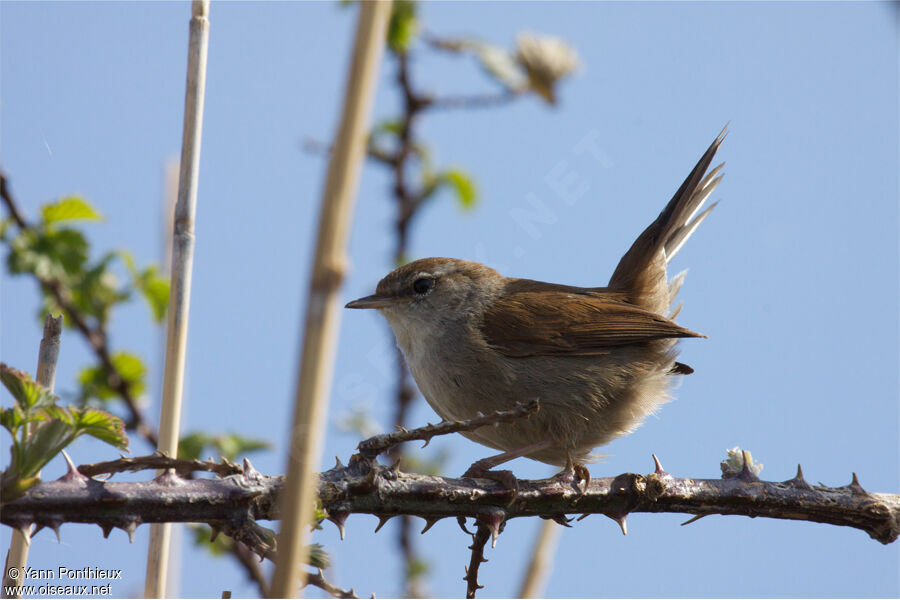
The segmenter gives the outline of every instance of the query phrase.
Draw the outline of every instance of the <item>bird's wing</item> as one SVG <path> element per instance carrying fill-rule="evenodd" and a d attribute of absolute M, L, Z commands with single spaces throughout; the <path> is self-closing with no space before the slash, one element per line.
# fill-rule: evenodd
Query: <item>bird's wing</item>
<path fill-rule="evenodd" d="M 664 317 L 631 304 L 611 299 L 599 293 L 542 290 L 507 293 L 484 313 L 481 329 L 487 343 L 506 356 L 515 357 L 550 355 L 588 356 L 608 353 L 611 347 L 666 338 L 706 337 L 687 329 Z"/>

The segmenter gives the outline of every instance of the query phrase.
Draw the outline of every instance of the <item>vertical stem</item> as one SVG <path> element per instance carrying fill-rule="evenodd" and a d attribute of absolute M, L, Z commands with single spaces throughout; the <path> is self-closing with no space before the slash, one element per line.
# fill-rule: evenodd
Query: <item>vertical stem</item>
<path fill-rule="evenodd" d="M 333 368 L 336 336 L 339 322 L 338 290 L 344 276 L 345 250 L 361 165 L 364 157 L 377 70 L 383 48 L 386 27 L 391 8 L 391 1 L 360 2 L 357 29 L 340 124 L 330 162 L 322 199 L 318 236 L 306 311 L 306 322 L 298 376 L 286 481 L 282 493 L 282 519 L 278 542 L 278 557 L 270 592 L 273 597 L 290 598 L 300 595 L 305 569 L 300 568 L 307 558 L 304 554 L 316 498 L 315 472 L 319 462 Z"/>
<path fill-rule="evenodd" d="M 167 339 L 158 450 L 170 456 L 176 456 L 179 437 L 193 257 L 195 218 L 209 31 L 209 0 L 193 0 L 192 5 L 192 17 L 190 21 L 189 47 L 182 148 L 177 203 L 175 213 L 172 254 L 171 297 L 168 319 Z M 169 545 L 172 524 L 153 524 L 151 528 L 144 593 L 147 598 L 160 598 L 166 594 Z"/>
<path fill-rule="evenodd" d="M 52 392 L 54 388 L 56 369 L 60 345 L 60 337 L 63 320 L 62 315 L 55 318 L 48 314 L 45 320 L 42 339 L 40 343 L 38 360 L 35 381 Z M 6 558 L 3 576 L 3 586 L 21 586 L 24 576 L 24 569 L 27 564 L 29 549 L 29 540 L 17 529 L 13 529 L 10 547 Z M 19 577 L 14 578 L 7 577 L 12 567 L 18 568 Z M 21 595 L 16 595 L 12 597 L 21 597 Z"/>

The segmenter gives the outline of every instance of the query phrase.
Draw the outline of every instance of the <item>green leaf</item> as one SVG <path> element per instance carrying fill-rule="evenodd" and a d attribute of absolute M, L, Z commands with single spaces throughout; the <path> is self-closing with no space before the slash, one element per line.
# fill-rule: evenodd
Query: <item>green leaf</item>
<path fill-rule="evenodd" d="M 73 195 L 63 198 L 55 203 L 44 205 L 41 210 L 44 223 L 49 224 L 64 221 L 76 220 L 99 221 L 104 217 L 86 200 L 82 197 Z"/>
<path fill-rule="evenodd" d="M 405 52 L 409 47 L 417 32 L 418 26 L 416 13 L 417 11 L 417 3 L 411 0 L 395 0 L 393 4 L 390 20 L 388 25 L 387 42 L 390 48 L 394 51 L 400 53 Z"/>
<path fill-rule="evenodd" d="M 408 561 L 406 570 L 407 572 L 407 578 L 412 579 L 419 578 L 425 575 L 429 572 L 430 568 L 429 564 L 425 561 L 417 558 L 412 558 Z"/>
<path fill-rule="evenodd" d="M 0 411 L 0 426 L 8 430 L 15 440 L 18 433 L 18 429 L 25 423 L 24 416 L 20 408 L 17 405 Z"/>
<path fill-rule="evenodd" d="M 110 385 L 105 371 L 101 365 L 84 368 L 79 375 L 79 382 L 81 386 L 79 397 L 79 402 L 84 404 L 92 400 L 96 400 L 102 403 L 113 398 L 117 398 L 118 394 Z M 123 380 L 128 386 L 133 396 L 139 396 L 144 393 L 146 386 L 145 379 L 147 370 L 139 356 L 125 352 L 117 352 L 111 356 L 112 363 L 117 369 Z"/>
<path fill-rule="evenodd" d="M 31 413 L 53 405 L 58 399 L 54 394 L 33 380 L 29 374 L 12 368 L 0 362 L 0 379 L 6 388 L 11 393 L 17 404 L 23 410 L 25 419 Z"/>
<path fill-rule="evenodd" d="M 375 137 L 380 134 L 387 133 L 394 135 L 400 135 L 402 128 L 402 124 L 400 120 L 396 119 L 385 119 L 378 122 L 372 129 L 372 133 Z"/>
<path fill-rule="evenodd" d="M 41 422 L 33 428 L 24 445 L 18 467 L 19 477 L 29 477 L 36 476 L 44 466 L 62 450 L 78 437 L 78 433 L 70 422 L 50 416 L 58 409 L 62 411 L 66 410 L 56 406 L 46 409 L 49 419 Z"/>
<path fill-rule="evenodd" d="M 159 323 L 165 319 L 169 302 L 170 294 L 170 281 L 159 275 L 159 269 L 155 264 L 148 267 L 135 278 L 135 285 L 140 291 L 150 307 L 155 321 Z"/>
<path fill-rule="evenodd" d="M 232 433 L 213 436 L 200 432 L 194 432 L 180 439 L 178 453 L 179 458 L 198 460 L 205 454 L 206 447 L 211 447 L 215 453 L 231 461 L 242 455 L 258 450 L 269 449 L 272 445 L 264 440 L 247 438 Z"/>
<path fill-rule="evenodd" d="M 119 288 L 117 276 L 109 269 L 110 262 L 118 256 L 114 251 L 103 256 L 99 262 L 71 282 L 72 299 L 81 312 L 95 317 L 102 323 L 107 323 L 112 308 L 117 304 L 127 301 L 130 297 L 129 290 Z"/>
<path fill-rule="evenodd" d="M 105 442 L 119 449 L 128 451 L 128 441 L 122 420 L 105 411 L 91 407 L 78 408 L 72 407 L 65 409 L 61 407 L 55 406 L 46 411 L 51 415 L 71 425 L 76 436 L 85 434 Z"/>
<path fill-rule="evenodd" d="M 158 324 L 164 320 L 167 310 L 170 293 L 170 284 L 168 279 L 160 275 L 160 268 L 156 265 L 149 265 L 144 271 L 139 271 L 133 258 L 130 253 L 124 250 L 120 250 L 116 253 L 125 265 L 133 281 L 133 286 L 139 290 L 149 305 L 153 314 L 154 319 Z"/>
<path fill-rule="evenodd" d="M 6 218 L 0 219 L 0 241 L 6 241 L 7 237 L 7 233 L 10 226 L 14 222 L 12 218 L 8 217 Z"/>
<path fill-rule="evenodd" d="M 464 171 L 458 168 L 450 168 L 441 175 L 441 179 L 450 185 L 455 193 L 459 204 L 464 209 L 470 209 L 474 207 L 477 199 L 477 188 L 471 177 Z"/>
<path fill-rule="evenodd" d="M 233 540 L 225 535 L 218 535 L 215 540 L 211 540 L 212 529 L 207 525 L 201 525 L 189 524 L 190 527 L 193 532 L 193 540 L 195 545 L 206 548 L 213 556 L 221 556 L 230 552 L 234 545 Z"/>
<path fill-rule="evenodd" d="M 194 432 L 181 438 L 179 441 L 177 456 L 182 459 L 191 460 L 198 460 L 202 456 L 204 448 L 210 444 L 210 436 L 200 432 Z"/>
<path fill-rule="evenodd" d="M 10 273 L 32 273 L 43 279 L 75 277 L 82 275 L 88 256 L 88 244 L 82 233 L 76 230 L 64 228 L 62 229 L 26 229 L 12 241 L 7 261 Z"/>

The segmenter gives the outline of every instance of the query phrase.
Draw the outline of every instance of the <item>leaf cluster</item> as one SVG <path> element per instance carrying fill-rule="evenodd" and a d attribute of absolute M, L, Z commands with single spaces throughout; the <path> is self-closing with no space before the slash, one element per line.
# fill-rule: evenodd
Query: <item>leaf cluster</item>
<path fill-rule="evenodd" d="M 169 283 L 155 264 L 139 268 L 131 254 L 121 249 L 106 252 L 96 260 L 91 260 L 90 245 L 83 231 L 73 226 L 73 222 L 100 222 L 103 216 L 83 197 L 72 195 L 42 206 L 39 220 L 31 224 L 21 224 L 14 230 L 11 226 L 15 221 L 6 218 L 0 228 L 0 240 L 8 249 L 6 263 L 9 274 L 30 274 L 38 281 L 42 295 L 41 318 L 49 314 L 64 314 L 64 324 L 70 328 L 77 322 L 92 344 L 105 344 L 105 333 L 114 307 L 130 301 L 137 293 L 147 302 L 155 322 L 160 323 L 165 319 L 169 298 Z M 84 368 L 79 375 L 80 388 L 76 395 L 81 405 L 105 406 L 108 401 L 121 397 L 121 393 L 115 389 L 108 367 L 101 361 L 95 365 Z M 145 390 L 147 369 L 140 357 L 127 352 L 110 353 L 109 360 L 117 372 L 115 379 L 123 381 L 132 396 L 140 396 Z M 116 270 L 126 275 L 124 283 Z"/>
<path fill-rule="evenodd" d="M 49 313 L 65 313 L 67 326 L 72 326 L 72 315 L 63 309 L 49 288 L 57 284 L 67 291 L 68 299 L 81 315 L 102 326 L 107 325 L 113 307 L 129 300 L 137 292 L 146 300 L 156 323 L 165 319 L 169 296 L 169 282 L 160 275 L 158 267 L 154 264 L 139 270 L 131 254 L 123 250 L 109 251 L 94 261 L 90 260 L 89 245 L 84 233 L 69 224 L 74 221 L 99 222 L 104 218 L 85 198 L 78 196 L 68 196 L 42 207 L 39 221 L 12 233 L 8 219 L 0 230 L 0 240 L 8 246 L 7 267 L 10 274 L 32 274 L 42 283 L 43 301 L 41 317 Z M 117 260 L 122 262 L 129 277 L 125 283 L 120 283 L 112 264 Z"/>
<path fill-rule="evenodd" d="M 0 477 L 0 493 L 4 502 L 10 501 L 22 495 L 26 490 L 40 481 L 40 470 L 52 459 L 81 435 L 88 435 L 122 450 L 128 450 L 128 441 L 122 420 L 105 411 L 91 407 L 62 407 L 57 405 L 58 397 L 35 381 L 27 374 L 0 363 L 0 380 L 14 398 L 13 406 L 0 411 L 0 425 L 10 433 L 12 440 L 10 464 Z"/>

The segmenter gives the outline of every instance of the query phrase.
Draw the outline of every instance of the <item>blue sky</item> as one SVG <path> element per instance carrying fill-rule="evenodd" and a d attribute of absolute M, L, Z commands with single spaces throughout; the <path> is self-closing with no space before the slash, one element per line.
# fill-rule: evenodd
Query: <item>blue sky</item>
<path fill-rule="evenodd" d="M 867 490 L 898 493 L 898 297 L 898 36 L 896 8 L 888 3 L 429 3 L 420 11 L 428 29 L 440 34 L 474 36 L 510 47 L 521 30 L 562 36 L 578 50 L 584 68 L 562 87 L 555 110 L 529 97 L 501 109 L 427 114 L 421 127 L 439 165 L 462 165 L 477 179 L 481 195 L 477 209 L 463 213 L 448 196 L 439 198 L 422 213 L 411 238 L 412 257 L 449 256 L 484 261 L 507 275 L 584 285 L 603 285 L 635 236 L 653 219 L 724 123 L 731 129 L 721 151 L 727 176 L 712 198 L 721 203 L 674 261 L 674 270 L 689 268 L 679 322 L 710 337 L 682 343 L 682 359 L 695 368 L 670 403 L 635 433 L 604 448 L 606 462 L 590 467 L 595 476 L 651 470 L 651 452 L 676 476 L 717 477 L 725 449 L 740 444 L 764 464 L 763 479 L 788 480 L 801 462 L 810 481 L 844 486 L 854 470 Z M 189 344 L 185 429 L 234 431 L 271 440 L 276 450 L 252 457 L 262 473 L 283 473 L 301 321 L 325 162 L 300 147 L 306 137 L 325 141 L 334 133 L 355 17 L 333 3 L 232 3 L 213 3 Z M 70 193 L 84 194 L 107 216 L 104 224 L 86 226 L 96 251 L 127 246 L 141 262 L 160 260 L 162 166 L 180 150 L 188 3 L 5 3 L 0 4 L 1 163 L 28 216 L 43 203 Z M 885 547 L 854 530 L 809 523 L 713 516 L 682 528 L 682 515 L 632 515 L 626 538 L 609 519 L 591 517 L 562 532 L 548 596 L 677 597 L 874 597 L 899 595 L 897 544 Z M 323 468 L 350 456 L 358 438 L 335 428 L 336 416 L 362 405 L 387 429 L 392 408 L 391 340 L 378 314 L 350 310 L 343 315 Z M 139 594 L 142 586 L 148 529 L 142 526 L 131 546 L 120 531 L 104 542 L 98 527 L 66 525 L 59 545 L 47 532 L 33 539 L 31 565 L 44 569 L 64 565 L 123 569 L 126 582 L 113 584 L 114 595 Z M 335 559 L 330 577 L 343 586 L 387 598 L 402 592 L 392 526 L 373 536 L 374 517 L 352 516 L 343 543 L 329 524 L 317 536 Z M 346 300 L 370 293 L 390 265 L 392 207 L 386 174 L 374 164 L 363 171 L 350 247 L 351 270 L 343 288 Z M 40 333 L 37 290 L 31 280 L 3 278 L 0 360 L 33 371 Z M 432 567 L 427 586 L 434 596 L 461 596 L 470 540 L 449 519 L 416 540 Z M 515 594 L 538 522 L 512 520 L 482 570 L 483 598 Z M 182 596 L 254 595 L 254 589 L 227 559 L 213 559 L 187 545 L 181 552 Z M 156 415 L 162 333 L 150 325 L 145 306 L 137 303 L 115 314 L 112 344 L 144 354 L 152 366 L 149 410 Z M 471 61 L 425 52 L 412 65 L 420 86 L 440 94 L 494 90 Z M 65 332 L 56 388 L 65 395 L 90 357 L 74 332 Z M 451 453 L 445 472 L 456 475 L 490 451 L 456 435 L 431 444 Z M 374 118 L 389 118 L 397 108 L 390 61 L 382 67 Z M 573 203 L 553 191 L 552 180 L 562 172 L 573 173 L 588 191 Z M 109 458 L 105 447 L 81 441 L 71 449 L 77 463 Z M 514 215 L 538 201 L 549 217 L 528 229 Z M 512 467 L 520 477 L 546 477 L 550 468 L 520 458 Z M 412 420 L 423 423 L 435 416 L 420 398 Z M 585 138 L 596 142 L 599 158 L 575 150 Z M 63 466 L 52 462 L 45 476 L 61 475 Z"/>

